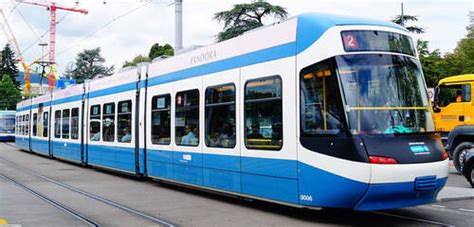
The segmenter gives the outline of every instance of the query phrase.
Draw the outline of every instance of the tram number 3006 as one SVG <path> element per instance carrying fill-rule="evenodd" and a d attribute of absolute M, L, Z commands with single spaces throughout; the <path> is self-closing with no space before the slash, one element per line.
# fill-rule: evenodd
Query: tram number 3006
<path fill-rule="evenodd" d="M 301 194 L 299 197 L 301 201 L 313 201 L 313 199 L 312 195 L 305 195 Z"/>
<path fill-rule="evenodd" d="M 183 154 L 183 155 L 182 159 L 186 161 L 191 161 L 192 160 L 192 156 L 189 154 Z"/>

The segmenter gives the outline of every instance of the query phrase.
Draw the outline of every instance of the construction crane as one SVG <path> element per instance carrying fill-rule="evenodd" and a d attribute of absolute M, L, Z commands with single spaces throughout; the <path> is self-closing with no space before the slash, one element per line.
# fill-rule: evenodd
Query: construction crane
<path fill-rule="evenodd" d="M 55 66 L 54 68 L 55 60 L 55 54 L 56 32 L 56 11 L 61 10 L 80 13 L 83 14 L 88 14 L 88 11 L 84 9 L 80 9 L 73 7 L 66 7 L 58 6 L 55 2 L 51 2 L 48 4 L 27 1 L 21 0 L 16 0 L 17 2 L 27 4 L 44 7 L 50 11 L 50 33 L 49 56 L 49 60 L 51 69 L 48 78 L 48 83 L 50 91 L 54 88 L 54 83 L 56 78 L 55 73 Z"/>
<path fill-rule="evenodd" d="M 2 17 L 2 23 L 0 23 L 0 25 L 4 33 L 9 44 L 13 47 L 15 51 L 17 56 L 16 60 L 22 65 L 24 71 L 25 89 L 25 94 L 28 95 L 30 90 L 30 81 L 31 67 L 35 64 L 43 59 L 49 55 L 49 53 L 48 53 L 37 59 L 31 63 L 30 64 L 26 63 L 23 57 L 17 41 L 11 28 L 9 25 L 7 20 L 4 14 L 2 9 L 0 9 L 0 13 Z"/>

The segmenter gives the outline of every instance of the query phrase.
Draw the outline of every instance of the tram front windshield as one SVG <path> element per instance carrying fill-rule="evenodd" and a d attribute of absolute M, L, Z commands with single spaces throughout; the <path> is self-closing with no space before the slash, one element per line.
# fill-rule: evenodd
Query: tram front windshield
<path fill-rule="evenodd" d="M 413 133 L 432 132 L 434 129 L 429 108 L 428 99 L 420 66 L 418 62 L 415 58 L 408 57 L 401 55 L 379 54 L 356 54 L 354 55 L 345 55 L 336 57 L 337 69 L 340 83 L 342 87 L 344 106 L 348 120 L 348 125 L 349 129 L 352 134 L 404 134 Z"/>
<path fill-rule="evenodd" d="M 13 133 L 15 130 L 15 117 L 14 115 L 10 116 L 6 115 L 1 115 L 0 118 L 0 133 Z"/>

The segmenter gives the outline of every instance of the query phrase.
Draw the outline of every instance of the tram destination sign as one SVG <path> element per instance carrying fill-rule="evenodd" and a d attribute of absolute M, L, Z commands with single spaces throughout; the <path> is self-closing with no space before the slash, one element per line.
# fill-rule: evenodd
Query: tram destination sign
<path fill-rule="evenodd" d="M 411 55 L 415 57 L 415 51 L 413 43 L 411 38 L 405 35 L 400 34 L 392 32 L 379 31 L 369 30 L 353 30 L 349 31 L 345 31 L 341 32 L 344 48 L 346 52 L 367 51 L 372 51 L 393 52 Z"/>

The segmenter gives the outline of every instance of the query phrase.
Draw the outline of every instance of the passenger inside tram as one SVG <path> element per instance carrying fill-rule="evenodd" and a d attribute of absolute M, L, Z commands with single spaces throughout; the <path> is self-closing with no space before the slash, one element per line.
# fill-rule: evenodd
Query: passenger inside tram
<path fill-rule="evenodd" d="M 194 133 L 197 133 L 198 129 L 196 128 L 191 127 L 188 125 L 187 124 L 184 130 L 184 135 L 181 139 L 181 144 L 184 145 L 196 145 L 198 144 L 197 135 Z"/>
<path fill-rule="evenodd" d="M 127 126 L 123 128 L 123 136 L 120 141 L 123 142 L 131 142 L 131 139 L 130 126 Z"/>
<path fill-rule="evenodd" d="M 100 139 L 100 131 L 98 131 L 92 135 L 90 140 L 93 141 L 99 141 Z"/>
<path fill-rule="evenodd" d="M 234 147 L 235 143 L 235 138 L 234 131 L 230 125 L 225 123 L 220 134 L 217 139 L 214 143 L 213 146 L 220 147 Z"/>
<path fill-rule="evenodd" d="M 258 123 L 254 123 L 253 125 L 252 123 L 252 132 L 246 137 L 249 139 L 264 139 L 264 137 L 261 133 L 260 135 L 260 125 Z"/>
<path fill-rule="evenodd" d="M 272 139 L 271 141 L 272 145 L 278 145 L 282 143 L 282 126 L 281 122 L 274 122 L 272 126 Z"/>

